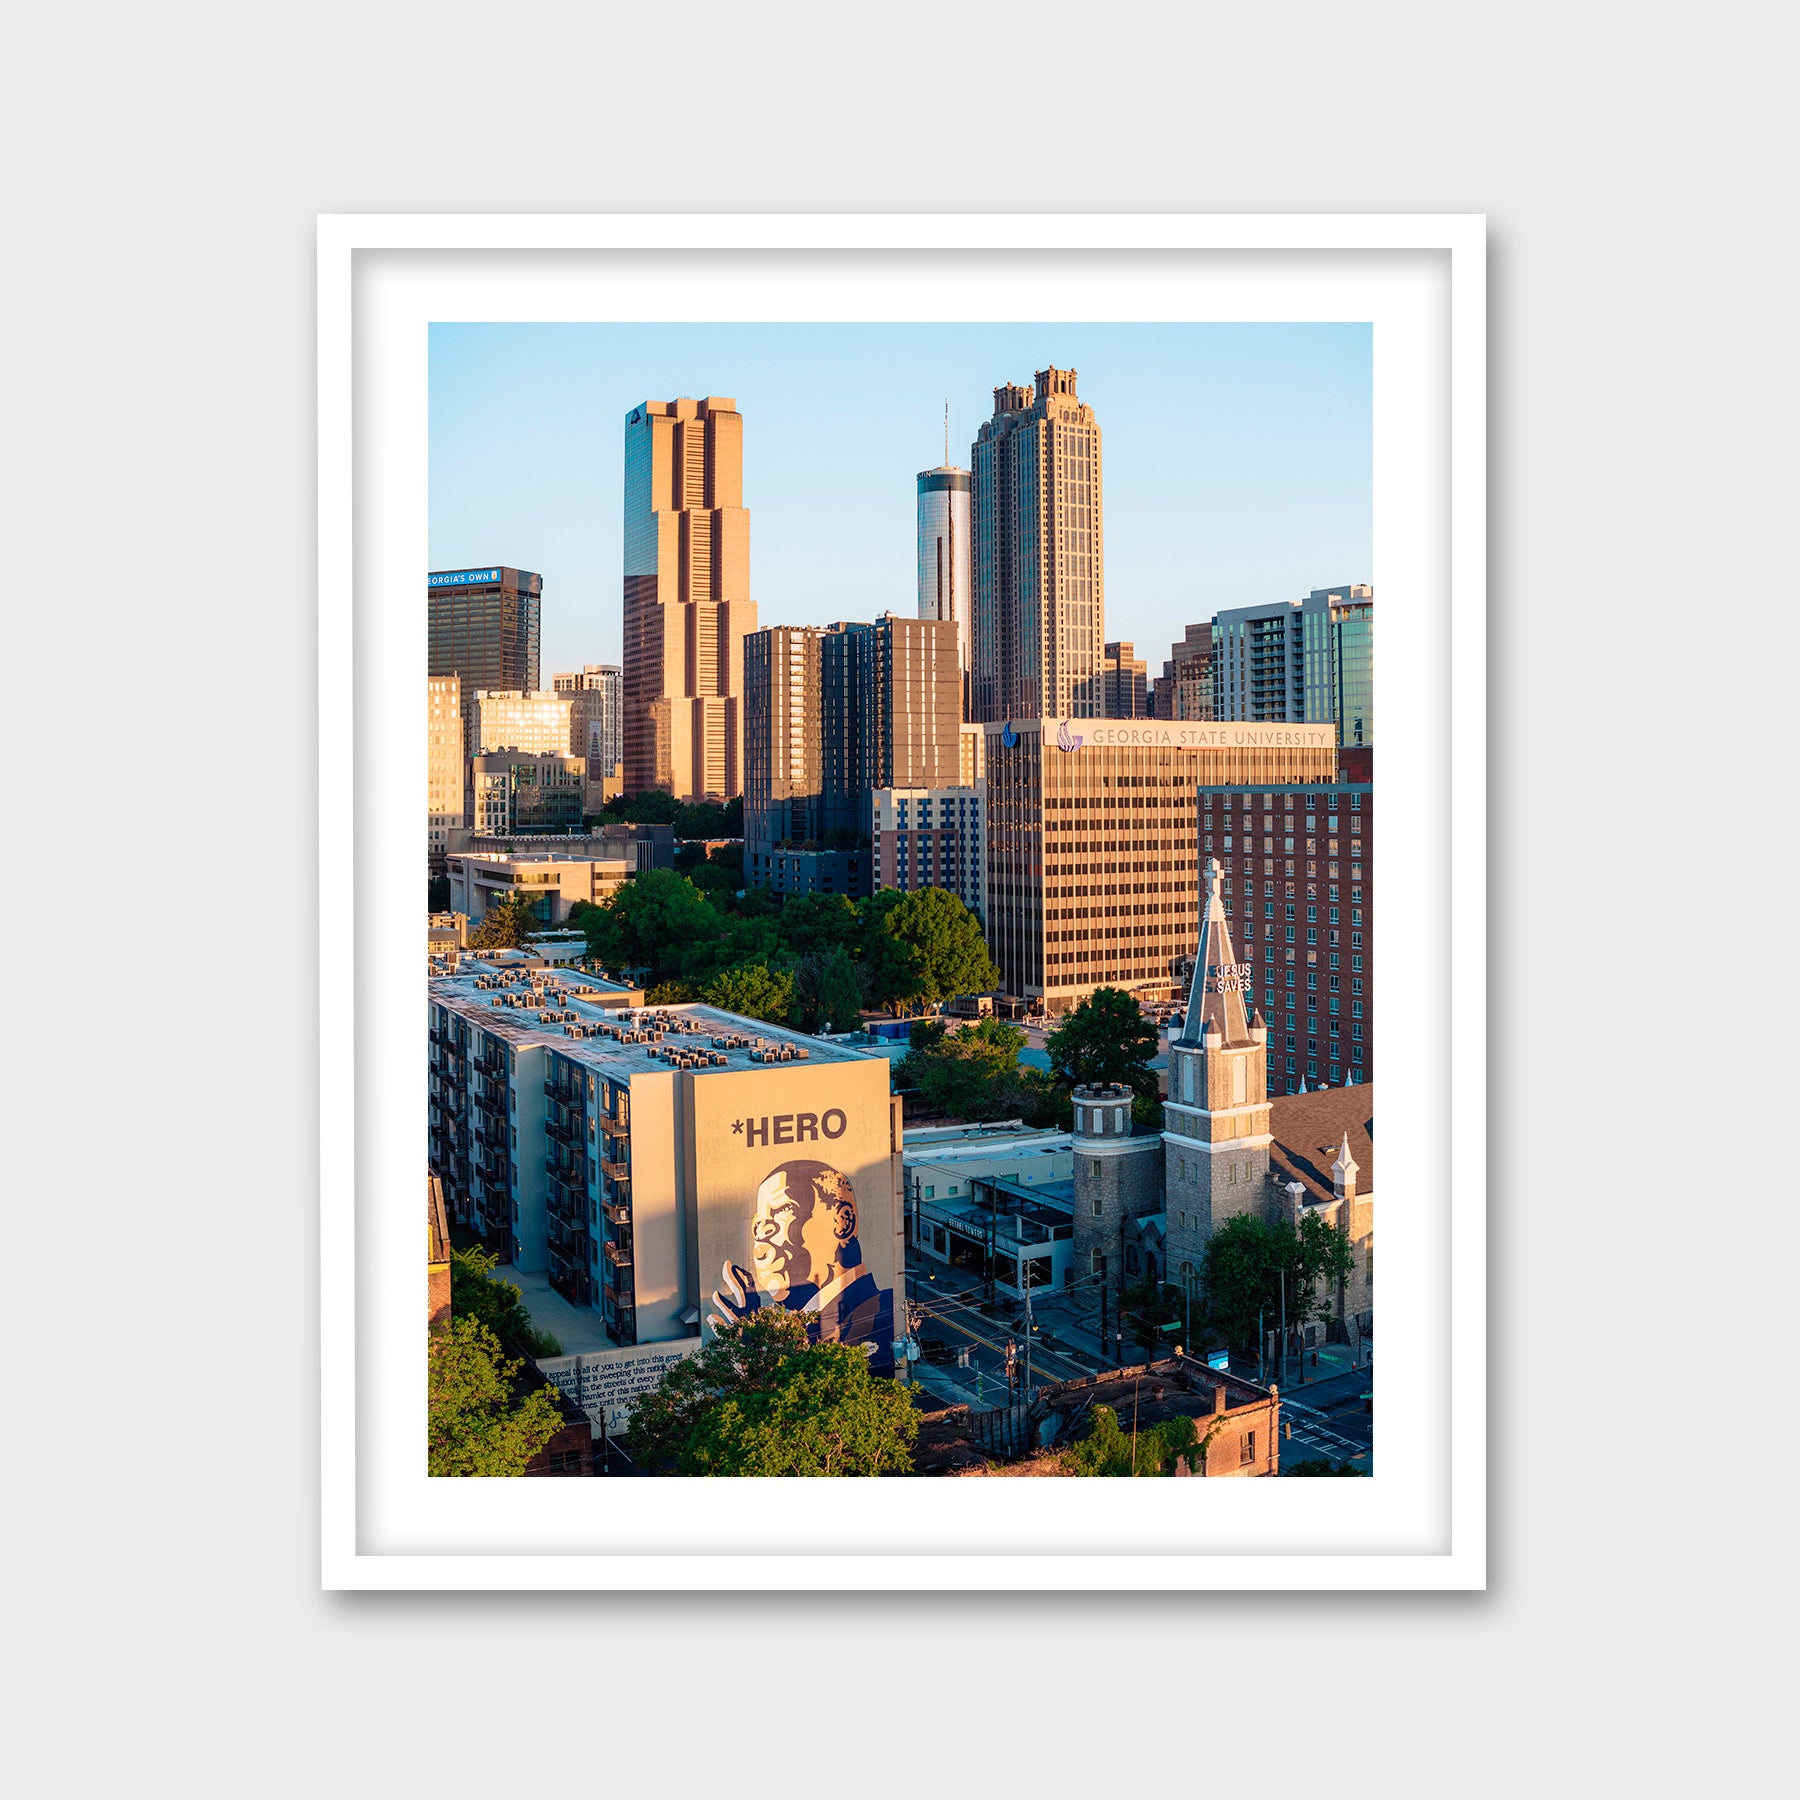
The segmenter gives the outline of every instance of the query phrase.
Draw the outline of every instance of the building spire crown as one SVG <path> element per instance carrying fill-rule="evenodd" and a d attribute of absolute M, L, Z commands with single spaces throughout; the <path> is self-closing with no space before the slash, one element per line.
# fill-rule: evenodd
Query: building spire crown
<path fill-rule="evenodd" d="M 1246 1047 L 1252 1042 L 1244 998 L 1250 990 L 1250 967 L 1237 961 L 1221 896 L 1222 869 L 1216 857 L 1208 859 L 1203 871 L 1203 910 L 1193 978 L 1180 1042 L 1193 1048 L 1202 1046 L 1210 1032 L 1216 1031 L 1226 1047 Z"/>

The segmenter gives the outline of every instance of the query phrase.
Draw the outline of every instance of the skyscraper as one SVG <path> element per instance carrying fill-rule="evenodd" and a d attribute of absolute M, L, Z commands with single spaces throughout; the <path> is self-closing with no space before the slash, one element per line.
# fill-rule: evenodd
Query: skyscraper
<path fill-rule="evenodd" d="M 1196 721 L 1212 720 L 1215 715 L 1213 691 L 1213 622 L 1208 620 L 1186 626 L 1183 640 L 1172 645 L 1170 659 L 1164 662 L 1162 678 L 1155 686 L 1153 712 L 1156 717 L 1173 720 Z"/>
<path fill-rule="evenodd" d="M 917 474 L 918 580 L 918 616 L 922 619 L 954 622 L 957 628 L 959 663 L 966 691 L 970 667 L 970 472 L 947 465 Z M 966 708 L 969 699 L 965 691 L 962 703 Z"/>
<path fill-rule="evenodd" d="M 873 792 L 878 789 L 935 790 L 956 787 L 962 766 L 961 676 L 954 623 L 886 614 L 874 623 L 842 622 L 826 627 L 768 627 L 752 633 L 745 642 L 745 873 L 747 882 L 787 892 L 865 893 L 869 888 Z"/>
<path fill-rule="evenodd" d="M 983 722 L 1018 717 L 1097 717 L 1103 710 L 1103 549 L 1101 434 L 1093 413 L 1076 395 L 1076 371 L 1051 368 L 1036 373 L 1034 391 L 1010 384 L 994 389 L 994 415 L 980 429 L 972 454 L 972 717 Z"/>
<path fill-rule="evenodd" d="M 624 781 L 628 792 L 660 787 L 683 799 L 724 800 L 741 793 L 743 641 L 757 620 L 749 592 L 749 515 L 742 503 L 742 418 L 729 398 L 644 403 L 627 414 L 624 486 Z"/>
<path fill-rule="evenodd" d="M 542 576 L 503 565 L 428 573 L 428 677 L 459 676 L 466 728 L 464 756 L 474 755 L 472 700 L 478 690 L 535 690 L 539 685 Z"/>
<path fill-rule="evenodd" d="M 1147 663 L 1135 657 L 1133 644 L 1129 642 L 1108 642 L 1103 647 L 1104 716 L 1115 720 L 1149 716 L 1147 674 Z"/>

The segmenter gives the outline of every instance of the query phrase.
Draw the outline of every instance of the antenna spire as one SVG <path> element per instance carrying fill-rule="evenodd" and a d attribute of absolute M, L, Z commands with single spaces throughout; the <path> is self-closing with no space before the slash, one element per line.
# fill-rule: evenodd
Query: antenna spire
<path fill-rule="evenodd" d="M 949 432 L 949 421 L 948 401 L 946 397 L 944 409 L 944 467 L 949 468 L 949 452 L 948 448 Z"/>

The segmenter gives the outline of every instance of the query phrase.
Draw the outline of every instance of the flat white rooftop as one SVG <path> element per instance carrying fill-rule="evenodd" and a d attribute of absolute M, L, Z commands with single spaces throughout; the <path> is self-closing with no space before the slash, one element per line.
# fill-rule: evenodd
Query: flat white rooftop
<path fill-rule="evenodd" d="M 857 1050 L 697 1003 L 633 1009 L 602 998 L 602 994 L 628 991 L 594 977 L 554 969 L 481 971 L 466 964 L 457 974 L 430 979 L 429 998 L 512 1045 L 549 1049 L 619 1080 L 672 1068 L 671 1056 L 704 1057 L 692 1072 L 703 1073 L 787 1066 L 888 1061 L 881 1053 Z M 765 1051 L 793 1052 L 786 1061 L 767 1061 Z"/>

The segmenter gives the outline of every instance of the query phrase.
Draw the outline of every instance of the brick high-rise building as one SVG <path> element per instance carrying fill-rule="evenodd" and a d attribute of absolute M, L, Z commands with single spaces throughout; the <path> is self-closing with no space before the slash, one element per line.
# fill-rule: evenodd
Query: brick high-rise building
<path fill-rule="evenodd" d="M 985 722 L 1015 718 L 1100 717 L 1103 705 L 1103 539 L 1101 434 L 1092 409 L 1076 397 L 1076 371 L 1051 368 L 1036 372 L 1035 391 L 1011 384 L 994 389 L 994 415 L 981 428 L 972 452 L 972 718 Z"/>
<path fill-rule="evenodd" d="M 1200 859 L 1221 858 L 1223 910 L 1238 921 L 1238 943 L 1269 1025 L 1267 1072 L 1270 1093 L 1294 1094 L 1301 1084 L 1365 1082 L 1373 1079 L 1373 785 L 1346 781 L 1340 773 L 1323 781 L 1202 787 L 1199 794 Z"/>
<path fill-rule="evenodd" d="M 749 515 L 742 502 L 742 418 L 731 399 L 710 397 L 639 404 L 626 417 L 624 495 L 624 784 L 627 792 L 660 787 L 683 799 L 724 800 L 742 793 L 743 638 L 757 625 L 749 574 Z"/>

